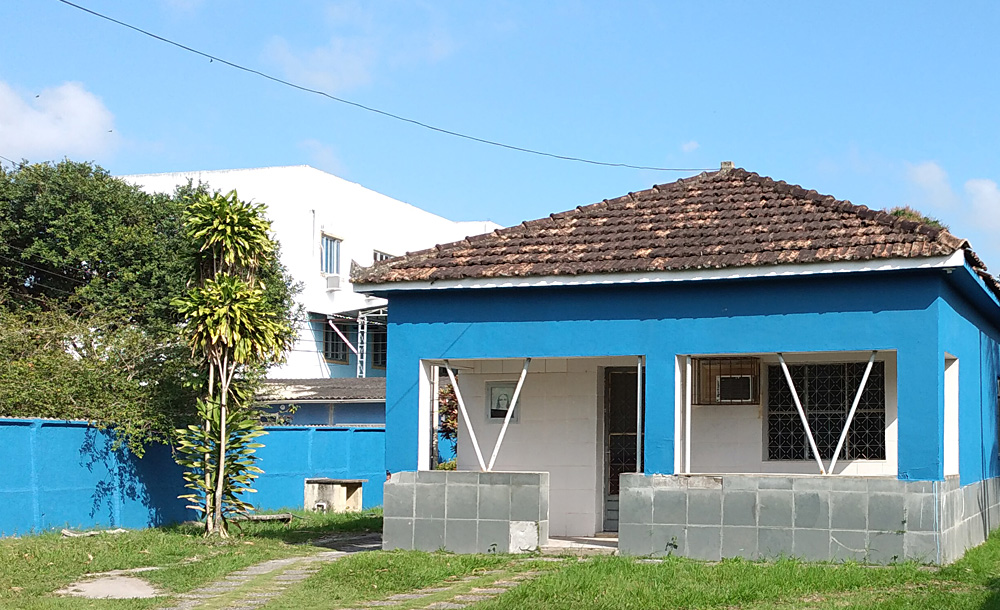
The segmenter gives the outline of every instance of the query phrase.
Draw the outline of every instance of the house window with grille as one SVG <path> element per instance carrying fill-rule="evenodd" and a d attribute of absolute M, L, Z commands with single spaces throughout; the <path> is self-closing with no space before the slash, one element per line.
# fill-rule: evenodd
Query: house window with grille
<path fill-rule="evenodd" d="M 341 336 L 327 323 L 324 323 L 323 346 L 324 357 L 327 361 L 347 364 L 349 360 L 349 348 Z M 339 322 L 335 324 L 342 334 L 351 341 L 352 325 L 345 323 Z"/>
<path fill-rule="evenodd" d="M 788 365 L 789 371 L 822 460 L 831 459 L 836 448 L 868 362 Z M 812 459 L 808 441 L 790 389 L 780 365 L 769 365 L 767 384 L 767 459 L 772 460 L 803 460 Z M 849 460 L 861 459 L 884 460 L 886 451 L 885 426 L 885 375 L 883 362 L 874 362 L 840 457 Z"/>
<path fill-rule="evenodd" d="M 383 324 L 374 324 L 369 327 L 369 335 L 368 346 L 371 351 L 372 357 L 372 366 L 378 368 L 385 368 L 387 360 L 387 327 Z"/>
<path fill-rule="evenodd" d="M 335 275 L 340 273 L 341 240 L 331 236 L 323 235 L 321 239 L 321 271 L 326 274 Z"/>
<path fill-rule="evenodd" d="M 705 358 L 693 358 L 692 364 L 693 379 L 693 405 L 736 405 L 759 404 L 759 392 L 760 360 L 756 357 L 725 357 Z"/>
<path fill-rule="evenodd" d="M 386 260 L 393 257 L 393 255 L 383 252 L 376 250 L 373 253 L 373 261 L 377 263 L 378 262 Z"/>

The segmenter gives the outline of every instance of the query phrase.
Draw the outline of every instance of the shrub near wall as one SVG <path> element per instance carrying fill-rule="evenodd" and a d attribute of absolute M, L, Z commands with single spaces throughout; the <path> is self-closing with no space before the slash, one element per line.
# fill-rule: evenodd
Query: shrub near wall
<path fill-rule="evenodd" d="M 180 468 L 174 461 L 168 446 L 151 445 L 140 460 L 125 450 L 112 451 L 112 435 L 81 422 L 29 419 L 0 419 L 0 536 L 20 535 L 52 529 L 103 527 L 145 528 L 195 518 L 196 514 L 176 497 L 184 491 Z M 256 484 L 258 491 L 251 500 L 262 509 L 302 506 L 304 477 L 368 478 L 363 491 L 364 507 L 381 505 L 384 476 L 384 429 L 356 428 L 269 427 L 262 441 L 266 446 L 259 450 L 264 473 Z"/>

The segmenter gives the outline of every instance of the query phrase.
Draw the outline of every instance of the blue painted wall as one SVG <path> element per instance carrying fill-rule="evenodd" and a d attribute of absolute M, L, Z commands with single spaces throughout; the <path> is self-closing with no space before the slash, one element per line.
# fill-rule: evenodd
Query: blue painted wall
<path fill-rule="evenodd" d="M 169 447 L 152 445 L 141 460 L 126 451 L 112 451 L 111 436 L 82 422 L 0 419 L 0 536 L 23 534 L 57 528 L 106 527 L 142 528 L 195 518 L 176 497 L 184 492 L 180 467 L 173 461 Z M 339 428 L 271 427 L 261 441 L 267 445 L 258 451 L 265 474 L 258 478 L 253 501 L 261 510 L 302 506 L 304 477 L 369 478 L 363 489 L 364 507 L 381 506 L 384 476 L 384 431 L 379 428 Z"/>
<path fill-rule="evenodd" d="M 255 486 L 258 492 L 252 500 L 260 509 L 273 509 L 303 505 L 303 479 L 311 477 L 349 478 L 369 479 L 363 486 L 363 507 L 381 506 L 383 484 L 385 480 L 385 436 L 383 428 L 360 428 L 283 426 L 266 428 L 269 434 L 261 438 L 266 447 L 259 450 L 260 466 L 265 472 L 257 481 Z"/>
<path fill-rule="evenodd" d="M 981 281 L 974 276 L 965 274 L 952 277 L 943 284 L 939 304 L 939 342 L 940 348 L 939 369 L 942 380 L 945 352 L 959 359 L 959 460 L 960 478 L 963 485 L 1000 475 L 1000 467 L 998 438 L 997 385 L 1000 372 L 1000 333 L 992 321 L 997 307 L 996 299 L 989 293 L 980 289 Z M 942 381 L 939 400 L 942 415 L 944 407 L 944 390 Z"/>
<path fill-rule="evenodd" d="M 979 326 L 996 337 L 997 303 L 979 303 L 991 318 L 969 319 L 949 300 L 971 273 L 960 269 L 950 278 L 938 270 L 640 285 L 390 293 L 386 463 L 392 472 L 417 468 L 417 389 L 420 358 L 494 358 L 644 355 L 646 359 L 646 420 L 645 469 L 649 474 L 674 472 L 674 363 L 678 354 L 884 350 L 897 351 L 899 422 L 899 478 L 936 481 L 943 477 L 943 436 L 928 438 L 928 430 L 940 430 L 943 414 L 943 343 L 960 351 L 963 391 L 962 426 L 973 426 L 985 403 L 971 404 L 971 388 L 978 390 L 984 377 L 996 377 L 996 357 L 982 365 L 994 367 L 986 372 L 964 364 L 969 349 L 979 361 Z M 963 444 L 963 451 L 976 453 L 980 450 Z M 996 469 L 995 457 L 987 467 Z"/>

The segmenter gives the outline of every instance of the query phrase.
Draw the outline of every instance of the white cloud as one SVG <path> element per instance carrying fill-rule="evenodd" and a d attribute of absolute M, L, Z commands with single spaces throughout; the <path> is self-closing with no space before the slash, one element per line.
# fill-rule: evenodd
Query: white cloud
<path fill-rule="evenodd" d="M 308 139 L 299 143 L 299 147 L 306 151 L 310 160 L 310 164 L 319 169 L 323 170 L 343 178 L 346 173 L 346 169 L 333 147 L 314 139 Z"/>
<path fill-rule="evenodd" d="M 380 70 L 440 61 L 452 55 L 456 46 L 442 23 L 443 18 L 434 5 L 363 4 L 352 1 L 331 3 L 325 7 L 324 14 L 330 32 L 328 41 L 312 47 L 302 48 L 279 36 L 272 37 L 263 50 L 264 58 L 281 69 L 287 79 L 295 83 L 332 93 L 361 87 L 373 82 Z"/>
<path fill-rule="evenodd" d="M 956 207 L 959 203 L 959 199 L 950 184 L 947 173 L 934 161 L 925 161 L 917 164 L 907 164 L 907 178 L 917 192 L 918 200 L 914 207 L 920 208 L 928 206 L 939 209 L 948 209 Z"/>
<path fill-rule="evenodd" d="M 264 51 L 266 56 L 280 67 L 288 80 L 294 83 L 322 90 L 331 93 L 363 86 L 371 82 L 376 53 L 370 41 L 335 37 L 326 45 L 306 51 L 295 51 L 282 37 L 275 37 L 269 42 Z"/>
<path fill-rule="evenodd" d="M 36 95 L 21 94 L 8 84 L 0 80 L 0 154 L 18 160 L 25 158 L 31 161 L 55 160 L 64 156 L 91 160 L 111 152 L 120 144 L 120 138 L 114 129 L 114 116 L 97 96 L 86 90 L 81 83 L 69 82 L 56 87 L 45 89 Z"/>
<path fill-rule="evenodd" d="M 994 180 L 978 178 L 966 181 L 964 188 L 971 204 L 971 213 L 975 222 L 982 228 L 1000 229 L 1000 188 Z"/>
<path fill-rule="evenodd" d="M 697 150 L 700 146 L 698 142 L 694 140 L 686 142 L 681 145 L 681 149 L 684 153 L 688 153 Z"/>

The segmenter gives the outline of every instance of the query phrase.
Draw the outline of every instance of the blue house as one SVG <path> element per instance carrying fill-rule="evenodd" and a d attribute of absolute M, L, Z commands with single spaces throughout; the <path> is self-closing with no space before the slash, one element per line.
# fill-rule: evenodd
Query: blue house
<path fill-rule="evenodd" d="M 355 289 L 389 299 L 385 466 L 394 473 L 385 486 L 385 547 L 517 552 L 546 544 L 550 537 L 586 537 L 616 532 L 621 554 L 677 554 L 708 559 L 793 555 L 809 559 L 950 562 L 985 538 L 998 522 L 998 409 L 1000 288 L 968 243 L 945 230 L 866 208 L 726 165 L 711 172 L 376 264 L 355 274 Z M 458 472 L 429 471 L 434 385 L 444 375 L 454 380 L 461 396 Z"/>

